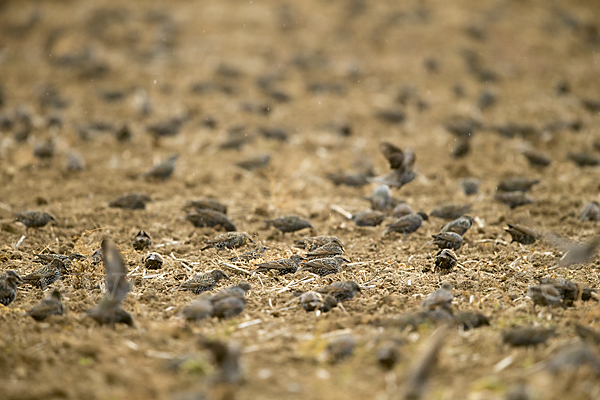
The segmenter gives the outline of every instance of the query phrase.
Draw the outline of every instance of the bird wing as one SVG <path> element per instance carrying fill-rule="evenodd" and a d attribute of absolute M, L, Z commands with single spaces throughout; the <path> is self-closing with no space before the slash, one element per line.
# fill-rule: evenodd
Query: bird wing
<path fill-rule="evenodd" d="M 106 276 L 106 299 L 115 303 L 115 304 L 119 304 L 125 297 L 132 287 L 126 279 L 128 271 L 121 256 L 112 240 L 108 239 L 104 239 L 102 243 L 102 250 Z"/>

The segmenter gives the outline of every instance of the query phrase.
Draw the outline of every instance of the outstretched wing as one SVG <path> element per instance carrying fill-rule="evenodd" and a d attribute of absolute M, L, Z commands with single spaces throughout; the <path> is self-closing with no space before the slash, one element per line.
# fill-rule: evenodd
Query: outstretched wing
<path fill-rule="evenodd" d="M 120 304 L 132 287 L 126 279 L 128 271 L 121 256 L 112 240 L 108 239 L 104 239 L 102 243 L 102 250 L 106 276 L 106 299 L 115 304 Z"/>

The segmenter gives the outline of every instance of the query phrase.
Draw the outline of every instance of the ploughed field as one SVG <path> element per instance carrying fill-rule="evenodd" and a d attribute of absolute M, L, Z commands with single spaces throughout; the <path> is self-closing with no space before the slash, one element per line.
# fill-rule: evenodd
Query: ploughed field
<path fill-rule="evenodd" d="M 378 1 L 370 0 L 282 2 L 270 1 L 70 2 L 5 1 L 0 6 L 0 298 L 0 350 L 0 399 L 256 399 L 417 399 L 600 399 L 600 318 L 597 246 L 600 145 L 600 10 L 595 1 Z M 321 249 L 298 241 L 315 235 L 336 237 Z M 229 232 L 234 238 L 210 240 Z"/>

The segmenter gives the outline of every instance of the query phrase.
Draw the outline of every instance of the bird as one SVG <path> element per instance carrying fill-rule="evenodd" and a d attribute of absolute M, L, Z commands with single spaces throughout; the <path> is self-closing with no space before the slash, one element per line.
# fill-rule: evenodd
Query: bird
<path fill-rule="evenodd" d="M 230 258 L 229 261 L 236 263 L 246 263 L 252 260 L 258 259 L 263 257 L 264 252 L 270 248 L 264 246 L 258 245 L 255 250 L 251 250 Z"/>
<path fill-rule="evenodd" d="M 300 302 L 303 309 L 308 312 L 316 310 L 320 307 L 323 302 L 323 297 L 320 293 L 313 291 L 307 291 L 309 292 L 302 293 L 300 297 Z"/>
<path fill-rule="evenodd" d="M 399 218 L 392 222 L 393 223 L 388 224 L 382 235 L 384 236 L 391 232 L 401 233 L 405 236 L 418 230 L 422 224 L 424 220 L 428 220 L 428 216 L 423 212 L 418 212 L 416 213 L 410 214 Z"/>
<path fill-rule="evenodd" d="M 138 251 L 142 251 L 147 249 L 152 245 L 152 241 L 149 235 L 144 231 L 139 231 L 136 235 L 133 240 L 133 248 Z"/>
<path fill-rule="evenodd" d="M 489 318 L 482 314 L 477 312 L 469 311 L 463 311 L 455 314 L 454 317 L 458 323 L 461 328 L 466 331 L 466 330 L 475 329 L 484 326 L 490 326 Z"/>
<path fill-rule="evenodd" d="M 433 309 L 439 308 L 452 314 L 451 303 L 453 299 L 452 288 L 452 283 L 446 282 L 442 284 L 441 288 L 428 295 L 422 303 L 421 306 L 424 309 L 432 310 Z"/>
<path fill-rule="evenodd" d="M 271 160 L 271 154 L 262 154 L 257 156 L 256 156 L 237 162 L 235 165 L 245 170 L 250 171 L 267 166 Z"/>
<path fill-rule="evenodd" d="M 314 229 L 310 222 L 295 215 L 290 215 L 264 221 L 268 226 L 272 226 L 279 230 L 284 234 L 298 231 L 304 229 L 309 228 L 314 231 Z"/>
<path fill-rule="evenodd" d="M 336 173 L 329 173 L 325 176 L 336 186 L 343 185 L 351 187 L 362 187 L 369 184 L 369 176 L 361 172 L 357 173 L 338 172 Z"/>
<path fill-rule="evenodd" d="M 324 296 L 329 295 L 336 299 L 338 302 L 342 302 L 353 299 L 356 294 L 361 292 L 361 288 L 356 282 L 352 281 L 343 281 L 339 282 L 336 282 L 330 285 L 318 289 L 315 291 Z"/>
<path fill-rule="evenodd" d="M 214 308 L 211 302 L 205 298 L 201 298 L 191 302 L 183 308 L 181 315 L 188 321 L 196 321 L 204 319 L 212 316 Z"/>
<path fill-rule="evenodd" d="M 237 298 L 243 300 L 245 303 L 245 296 L 247 292 L 251 290 L 251 286 L 248 282 L 242 281 L 238 285 L 227 287 L 217 292 L 209 297 L 209 299 L 213 304 L 221 300 L 228 298 Z"/>
<path fill-rule="evenodd" d="M 446 274 L 451 272 L 457 264 L 457 257 L 455 253 L 450 249 L 441 249 L 436 255 L 434 263 L 434 267 L 433 272 L 435 273 Z"/>
<path fill-rule="evenodd" d="M 406 170 L 400 169 L 396 169 L 389 173 L 378 177 L 367 178 L 369 182 L 376 183 L 399 188 L 411 182 L 415 179 L 417 175 L 412 169 Z"/>
<path fill-rule="evenodd" d="M 474 220 L 473 218 L 467 215 L 464 215 L 444 225 L 441 229 L 440 233 L 452 232 L 456 233 L 461 236 L 462 236 L 472 227 Z"/>
<path fill-rule="evenodd" d="M 164 263 L 164 259 L 161 254 L 160 254 L 156 252 L 150 252 L 144 257 L 143 262 L 144 260 L 144 266 L 148 269 L 152 270 L 156 270 L 161 269 Z"/>
<path fill-rule="evenodd" d="M 527 327 L 517 327 L 502 331 L 501 334 L 503 343 L 516 347 L 523 347 L 534 346 L 545 343 L 550 337 L 555 336 L 555 328 L 548 329 L 543 327 Z"/>
<path fill-rule="evenodd" d="M 196 275 L 190 279 L 182 283 L 178 290 L 187 290 L 191 291 L 195 294 L 199 294 L 211 290 L 222 279 L 231 280 L 221 269 L 216 269 L 211 271 L 201 274 Z"/>
<path fill-rule="evenodd" d="M 53 315 L 63 315 L 64 311 L 64 306 L 62 302 L 62 297 L 60 291 L 55 289 L 48 298 L 44 299 L 37 305 L 32 308 L 28 313 L 34 320 L 38 321 L 42 321 Z"/>
<path fill-rule="evenodd" d="M 146 208 L 147 203 L 151 202 L 151 198 L 145 194 L 133 193 L 129 193 L 120 196 L 110 202 L 109 202 L 108 206 L 112 208 L 118 208 L 134 210 L 142 210 Z"/>
<path fill-rule="evenodd" d="M 7 306 L 13 302 L 16 296 L 18 289 L 18 283 L 22 281 L 22 279 L 16 272 L 12 270 L 7 270 L 4 274 L 0 275 L 0 304 Z"/>
<path fill-rule="evenodd" d="M 558 289 L 555 285 L 548 283 L 546 284 L 541 284 L 529 287 L 527 295 L 533 302 L 533 311 L 535 312 L 536 305 L 552 307 L 553 306 L 562 303 L 562 298 Z"/>
<path fill-rule="evenodd" d="M 325 357 L 327 361 L 331 364 L 337 363 L 353 355 L 353 353 L 356 346 L 356 341 L 352 335 L 348 334 L 343 334 L 334 337 L 329 341 L 325 349 Z"/>
<path fill-rule="evenodd" d="M 333 238 L 330 242 L 323 245 L 314 249 L 306 254 L 306 258 L 319 258 L 332 257 L 338 255 L 342 255 L 344 251 L 344 247 L 342 243 L 338 238 Z"/>
<path fill-rule="evenodd" d="M 600 204 L 596 201 L 591 201 L 584 206 L 580 214 L 580 221 L 598 221 L 600 214 Z"/>
<path fill-rule="evenodd" d="M 515 192 L 519 191 L 522 192 L 526 192 L 530 190 L 533 186 L 540 183 L 540 179 L 535 179 L 523 177 L 514 177 L 501 181 L 497 186 L 497 191 L 502 192 Z"/>
<path fill-rule="evenodd" d="M 552 160 L 545 154 L 539 151 L 535 150 L 527 150 L 522 153 L 528 161 L 530 165 L 543 168 L 547 167 L 551 164 Z"/>
<path fill-rule="evenodd" d="M 392 215 L 396 218 L 399 218 L 413 213 L 412 209 L 411 208 L 407 203 L 401 202 L 394 207 L 392 211 Z"/>
<path fill-rule="evenodd" d="M 541 302 L 537 304 L 544 305 L 554 305 L 552 304 L 540 304 L 544 300 L 539 299 L 540 295 L 546 295 L 550 294 L 550 296 L 545 296 L 545 302 L 550 302 L 549 297 L 559 297 L 559 301 L 558 303 L 564 307 L 571 307 L 578 298 L 582 290 L 579 285 L 569 280 L 562 278 L 557 279 L 553 278 L 546 278 L 548 277 L 539 279 L 540 284 L 529 288 L 530 292 L 528 296 L 534 300 L 534 308 L 537 300 Z M 547 286 L 552 286 L 554 290 L 549 290 Z M 533 288 L 533 294 L 531 292 Z"/>
<path fill-rule="evenodd" d="M 249 243 L 257 244 L 247 233 L 243 232 L 229 232 L 217 236 L 205 242 L 206 246 L 201 249 L 202 251 L 211 248 L 215 248 L 218 250 L 239 248 Z"/>
<path fill-rule="evenodd" d="M 73 261 L 79 261 L 87 259 L 84 255 L 76 252 L 72 252 L 69 256 L 62 254 L 33 254 L 37 257 L 31 261 L 33 262 L 45 265 L 49 265 L 54 259 L 58 259 L 63 262 L 65 266 L 70 267 Z"/>
<path fill-rule="evenodd" d="M 530 204 L 533 204 L 533 200 L 527 197 L 525 192 L 516 191 L 518 192 L 504 192 L 496 193 L 494 197 L 495 200 L 502 203 L 506 205 L 511 209 Z"/>
<path fill-rule="evenodd" d="M 446 249 L 457 250 L 461 247 L 463 240 L 462 236 L 457 233 L 453 232 L 444 232 L 431 236 L 435 239 L 431 242 L 439 247 L 439 249 Z"/>
<path fill-rule="evenodd" d="M 190 208 L 198 210 L 207 209 L 213 210 L 219 212 L 223 214 L 227 214 L 227 207 L 218 201 L 213 199 L 207 198 L 200 198 L 202 199 L 192 200 L 188 201 L 183 209 L 188 209 Z"/>
<path fill-rule="evenodd" d="M 176 162 L 179 157 L 180 156 L 176 154 L 157 164 L 152 167 L 147 171 L 141 174 L 141 177 L 147 180 L 151 180 L 164 181 L 170 178 L 174 171 L 175 170 Z"/>
<path fill-rule="evenodd" d="M 393 369 L 396 364 L 397 364 L 401 357 L 400 352 L 398 348 L 398 344 L 392 341 L 388 341 L 379 348 L 376 353 L 376 358 L 379 366 L 385 370 L 389 371 Z"/>
<path fill-rule="evenodd" d="M 434 209 L 430 214 L 432 216 L 443 219 L 450 220 L 454 220 L 459 218 L 467 213 L 471 211 L 472 205 L 470 204 L 442 204 Z"/>
<path fill-rule="evenodd" d="M 579 167 L 594 166 L 600 165 L 600 159 L 594 155 L 590 153 L 580 152 L 572 152 L 567 154 L 567 157 L 572 161 Z"/>
<path fill-rule="evenodd" d="M 600 236 L 597 236 L 588 242 L 580 243 L 560 237 L 555 234 L 548 234 L 544 237 L 552 244 L 566 251 L 563 256 L 558 262 L 558 267 L 570 267 L 588 262 L 595 256 L 600 244 Z"/>
<path fill-rule="evenodd" d="M 229 232 L 233 232 L 237 230 L 236 226 L 229 220 L 225 214 L 211 209 L 195 209 L 195 211 L 186 215 L 185 219 L 191 223 L 195 227 L 199 228 L 208 227 L 217 229 L 221 228 Z"/>
<path fill-rule="evenodd" d="M 44 289 L 61 278 L 63 274 L 67 274 L 71 272 L 60 258 L 54 258 L 50 263 L 43 266 L 34 272 L 23 277 L 22 280 L 26 283 Z"/>
<path fill-rule="evenodd" d="M 479 191 L 479 187 L 481 183 L 482 182 L 478 179 L 474 178 L 465 178 L 461 180 L 460 185 L 465 195 L 469 196 L 477 194 Z"/>
<path fill-rule="evenodd" d="M 130 326 L 134 326 L 133 318 L 128 312 L 122 309 L 121 304 L 124 299 L 131 289 L 131 285 L 126 278 L 128 271 L 120 254 L 112 240 L 105 238 L 102 242 L 101 246 L 106 279 L 106 293 L 95 308 L 88 310 L 87 315 L 96 321 L 99 325 L 109 325 L 113 327 L 118 323 L 122 323 Z"/>
<path fill-rule="evenodd" d="M 508 224 L 508 228 L 504 230 L 509 233 L 512 239 L 511 243 L 516 242 L 525 245 L 529 245 L 535 243 L 540 236 L 537 232 L 529 228 L 524 227 L 516 225 Z"/>
<path fill-rule="evenodd" d="M 336 236 L 314 236 L 312 237 L 308 237 L 301 239 L 295 240 L 293 247 L 297 248 L 304 249 L 310 252 L 336 239 L 339 240 Z"/>
<path fill-rule="evenodd" d="M 20 222 L 25 226 L 27 231 L 30 228 L 40 228 L 45 226 L 51 222 L 58 222 L 50 213 L 34 210 L 33 210 L 31 211 L 26 211 L 19 213 L 15 214 L 16 221 Z"/>
<path fill-rule="evenodd" d="M 395 170 L 407 165 L 407 163 L 414 162 L 411 158 L 415 155 L 409 150 L 405 153 L 402 149 L 388 142 L 380 142 L 380 149 L 382 153 L 388 162 L 390 166 L 390 168 Z"/>
<path fill-rule="evenodd" d="M 301 263 L 298 272 L 303 271 L 307 271 L 322 277 L 327 275 L 332 274 L 339 272 L 342 264 L 349 261 L 340 255 L 336 255 L 336 256 L 324 258 L 315 259 Z"/>
<path fill-rule="evenodd" d="M 243 382 L 243 371 L 240 361 L 240 357 L 242 352 L 239 346 L 232 344 L 228 344 L 224 342 L 216 340 L 208 340 L 204 338 L 200 338 L 200 345 L 211 353 L 213 359 L 219 371 L 215 378 L 216 383 L 226 384 L 231 387 Z"/>
<path fill-rule="evenodd" d="M 380 185 L 375 188 L 370 197 L 364 197 L 364 199 L 370 202 L 372 210 L 377 211 L 386 211 L 393 207 L 393 205 L 396 201 L 392 196 L 389 186 L 384 184 L 385 185 Z"/>
<path fill-rule="evenodd" d="M 254 273 L 261 272 L 274 271 L 279 272 L 279 276 L 295 273 L 298 269 L 299 262 L 305 259 L 303 256 L 294 254 L 287 258 L 279 259 L 259 264 L 256 264 L 257 268 L 250 272 Z"/>
<path fill-rule="evenodd" d="M 366 227 L 374 227 L 380 225 L 384 220 L 386 216 L 385 214 L 379 211 L 366 211 L 352 215 L 352 219 L 357 226 Z"/>
<path fill-rule="evenodd" d="M 244 311 L 245 307 L 245 301 L 237 297 L 227 297 L 222 299 L 212 302 L 213 310 L 211 315 L 220 319 L 227 319 L 239 314 Z"/>

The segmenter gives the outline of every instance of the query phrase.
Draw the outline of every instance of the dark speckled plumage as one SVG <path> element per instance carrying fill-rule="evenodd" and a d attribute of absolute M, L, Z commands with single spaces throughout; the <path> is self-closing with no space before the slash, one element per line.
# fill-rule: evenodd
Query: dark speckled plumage
<path fill-rule="evenodd" d="M 27 229 L 32 228 L 38 228 L 43 227 L 52 221 L 56 222 L 57 221 L 50 213 L 35 210 L 33 211 L 27 211 L 15 214 L 16 220 L 26 226 Z"/>
<path fill-rule="evenodd" d="M 53 315 L 63 315 L 64 311 L 64 306 L 62 302 L 62 297 L 60 291 L 54 289 L 51 294 L 48 298 L 44 299 L 37 305 L 32 308 L 28 313 L 34 320 L 38 321 L 42 321 Z"/>
<path fill-rule="evenodd" d="M 305 259 L 303 256 L 293 254 L 289 258 L 279 259 L 263 263 L 257 265 L 257 268 L 252 271 L 253 273 L 258 272 L 266 272 L 272 270 L 278 272 L 280 276 L 282 275 L 291 274 L 295 273 L 298 269 L 299 262 Z"/>
<path fill-rule="evenodd" d="M 314 229 L 310 222 L 295 215 L 290 215 L 264 221 L 268 226 L 272 226 L 279 230 L 283 233 L 289 233 L 298 231 L 307 228 Z"/>
<path fill-rule="evenodd" d="M 9 270 L 0 276 L 0 304 L 7 306 L 15 300 L 16 296 L 19 282 L 23 280 L 21 278 L 15 271 Z"/>
<path fill-rule="evenodd" d="M 58 258 L 54 258 L 49 264 L 45 265 L 34 272 L 23 277 L 23 281 L 33 286 L 39 287 L 43 289 L 60 279 L 65 274 L 71 273 L 70 271 L 66 266 L 64 262 Z"/>
<path fill-rule="evenodd" d="M 223 271 L 219 269 L 215 269 L 215 270 L 205 273 L 197 275 L 183 283 L 180 287 L 180 290 L 189 290 L 196 294 L 211 290 L 221 279 L 230 279 Z"/>
<path fill-rule="evenodd" d="M 323 258 L 307 261 L 301 264 L 301 268 L 297 272 L 303 271 L 307 271 L 315 274 L 320 276 L 324 276 L 336 273 L 340 271 L 341 265 L 345 262 L 349 262 L 344 257 L 340 256 L 335 256 L 333 257 Z"/>
<path fill-rule="evenodd" d="M 356 282 L 352 281 L 343 281 L 341 282 L 336 282 L 330 285 L 317 289 L 317 292 L 324 296 L 329 295 L 335 298 L 338 302 L 342 302 L 347 301 L 352 299 L 356 294 L 361 292 L 360 286 Z"/>
<path fill-rule="evenodd" d="M 434 239 L 433 244 L 437 245 L 439 249 L 445 249 L 458 250 L 462 245 L 463 240 L 461 235 L 453 232 L 443 232 L 432 236 Z"/>
<path fill-rule="evenodd" d="M 228 219 L 226 215 L 218 211 L 213 210 L 209 209 L 196 209 L 194 212 L 187 214 L 185 218 L 195 227 L 200 228 L 206 227 L 215 228 L 221 228 L 229 232 L 233 232 L 237 230 L 236 226 Z"/>
<path fill-rule="evenodd" d="M 218 236 L 205 242 L 206 246 L 200 250 L 204 250 L 212 247 L 218 250 L 227 249 L 232 249 L 236 248 L 241 247 L 249 243 L 256 243 L 247 233 L 243 232 L 229 232 Z"/>

